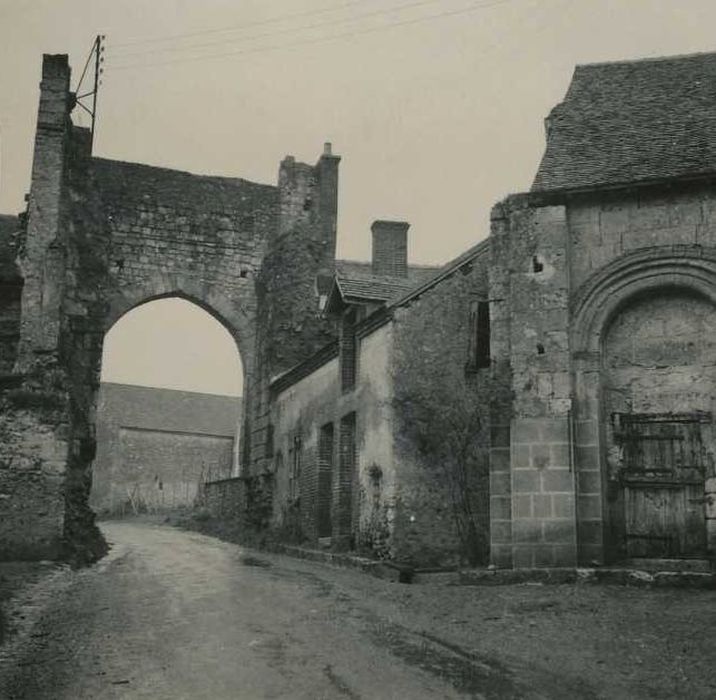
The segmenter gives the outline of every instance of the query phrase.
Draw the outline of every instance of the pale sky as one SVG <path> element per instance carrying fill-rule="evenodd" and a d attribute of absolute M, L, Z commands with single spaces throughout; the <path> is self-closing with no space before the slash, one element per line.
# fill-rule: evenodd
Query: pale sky
<path fill-rule="evenodd" d="M 528 189 L 544 147 L 543 119 L 565 93 L 575 64 L 715 50 L 716 2 L 705 0 L 0 0 L 0 213 L 14 213 L 22 209 L 29 182 L 42 53 L 68 53 L 77 79 L 95 34 L 107 34 L 106 68 L 100 94 L 95 154 L 107 157 L 275 184 L 279 161 L 287 154 L 314 163 L 327 140 L 341 156 L 338 255 L 358 259 L 369 258 L 369 224 L 378 217 L 410 220 L 410 256 L 414 262 L 441 263 L 488 235 L 490 206 L 508 193 Z M 125 362 L 139 371 L 135 383 L 158 384 L 156 370 L 140 370 L 136 356 L 158 314 L 149 306 L 142 310 L 148 321 L 130 331 L 128 316 L 113 331 L 131 334 L 113 367 Z M 187 380 L 187 359 L 163 370 L 161 387 Z M 209 354 L 221 345 L 223 329 L 211 319 L 218 331 L 205 336 Z M 186 315 L 176 323 L 189 336 L 196 335 L 194 315 Z M 234 371 L 214 362 L 214 384 Z M 158 336 L 156 358 L 167 358 L 168 343 Z"/>

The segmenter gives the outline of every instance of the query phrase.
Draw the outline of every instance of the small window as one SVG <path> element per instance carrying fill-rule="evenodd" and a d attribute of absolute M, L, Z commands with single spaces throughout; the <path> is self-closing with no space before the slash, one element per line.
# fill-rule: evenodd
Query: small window
<path fill-rule="evenodd" d="M 343 316 L 340 334 L 339 359 L 342 391 L 345 393 L 354 389 L 355 385 L 357 369 L 357 341 L 355 331 L 355 326 L 357 318 L 355 309 L 352 309 Z"/>
<path fill-rule="evenodd" d="M 482 300 L 474 300 L 470 306 L 468 353 L 468 359 L 466 367 L 467 371 L 473 371 L 490 366 L 490 325 L 489 302 Z"/>

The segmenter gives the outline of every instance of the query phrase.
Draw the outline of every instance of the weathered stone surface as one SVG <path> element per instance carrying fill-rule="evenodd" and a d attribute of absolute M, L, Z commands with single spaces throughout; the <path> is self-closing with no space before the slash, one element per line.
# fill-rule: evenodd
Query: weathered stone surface
<path fill-rule="evenodd" d="M 142 165 L 92 158 L 89 131 L 72 127 L 67 56 L 45 56 L 26 235 L 20 242 L 19 266 L 23 284 L 21 321 L 13 377 L 0 385 L 2 445 L 0 459 L 0 556 L 16 556 L 21 549 L 29 557 L 53 557 L 63 553 L 78 560 L 91 559 L 104 549 L 87 503 L 96 448 L 95 418 L 104 332 L 122 315 L 139 304 L 159 297 L 178 296 L 195 302 L 223 323 L 237 342 L 244 366 L 246 415 L 245 444 L 256 452 L 244 461 L 248 476 L 262 468 L 268 378 L 331 336 L 311 340 L 311 334 L 326 324 L 319 317 L 316 277 L 334 264 L 338 158 L 327 149 L 315 167 L 287 160 L 281 170 L 279 187 L 232 178 L 201 176 Z M 271 252 L 290 269 L 303 252 L 302 262 L 268 294 L 256 293 L 262 268 Z M 1 312 L 14 323 L 17 292 L 3 286 Z M 290 307 L 288 328 L 274 322 L 284 303 Z M 36 434 L 46 435 L 49 450 L 37 452 Z M 23 512 L 30 525 L 19 528 L 17 512 Z M 14 339 L 2 359 L 9 368 Z M 18 483 L 20 466 L 33 476 Z M 273 332 L 278 340 L 275 346 L 269 342 Z M 265 352 L 257 357 L 257 341 Z M 263 307 L 258 321 L 259 296 Z"/>
<path fill-rule="evenodd" d="M 96 428 L 98 450 L 92 469 L 92 486 L 90 505 L 96 512 L 113 514 L 147 510 L 152 512 L 193 505 L 202 482 L 231 477 L 235 471 L 235 440 L 240 410 L 240 398 L 110 383 L 103 383 L 99 391 Z"/>

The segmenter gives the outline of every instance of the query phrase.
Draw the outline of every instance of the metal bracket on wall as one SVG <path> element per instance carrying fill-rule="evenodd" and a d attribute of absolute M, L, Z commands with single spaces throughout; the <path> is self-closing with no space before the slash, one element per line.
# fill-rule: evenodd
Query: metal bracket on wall
<path fill-rule="evenodd" d="M 81 108 L 90 115 L 91 121 L 91 135 L 93 143 L 95 129 L 97 110 L 97 101 L 98 89 L 101 84 L 101 76 L 103 72 L 102 64 L 105 60 L 103 55 L 105 48 L 104 43 L 105 39 L 105 35 L 97 35 L 88 56 L 79 80 L 75 89 L 75 104 Z M 88 69 L 92 61 L 94 61 L 94 68 L 93 87 L 84 92 L 81 92 L 84 81 L 88 74 Z M 83 100 L 89 101 L 91 97 L 91 107 L 84 103 Z"/>

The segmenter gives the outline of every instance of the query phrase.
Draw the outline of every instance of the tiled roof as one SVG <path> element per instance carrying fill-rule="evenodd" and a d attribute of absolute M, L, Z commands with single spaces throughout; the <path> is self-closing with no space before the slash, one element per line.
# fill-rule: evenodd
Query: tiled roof
<path fill-rule="evenodd" d="M 337 274 L 347 277 L 363 277 L 367 275 L 372 275 L 372 266 L 370 262 L 346 260 L 336 260 L 335 266 Z M 443 267 L 439 266 L 423 265 L 409 265 L 407 278 L 410 283 L 418 284 L 423 282 L 430 278 Z"/>
<path fill-rule="evenodd" d="M 553 109 L 547 121 L 547 147 L 532 187 L 533 192 L 613 186 L 673 178 L 696 177 L 716 173 L 716 52 L 692 55 L 623 62 L 583 65 L 576 68 L 564 101 Z"/>
<path fill-rule="evenodd" d="M 380 301 L 387 301 L 412 289 L 416 285 L 408 279 L 404 279 L 392 277 L 367 276 L 359 277 L 344 277 L 336 275 L 336 282 L 344 299 L 360 299 Z"/>

